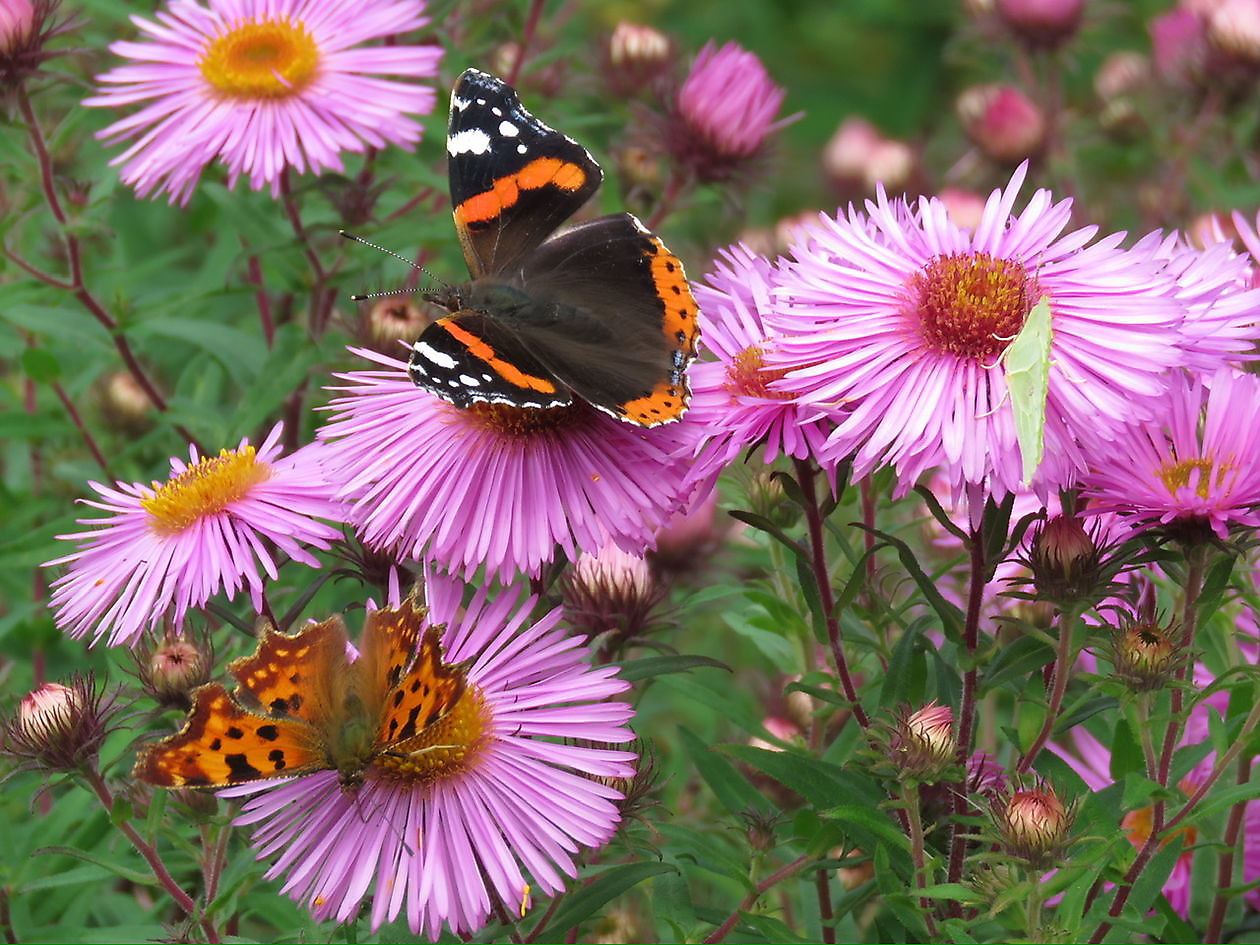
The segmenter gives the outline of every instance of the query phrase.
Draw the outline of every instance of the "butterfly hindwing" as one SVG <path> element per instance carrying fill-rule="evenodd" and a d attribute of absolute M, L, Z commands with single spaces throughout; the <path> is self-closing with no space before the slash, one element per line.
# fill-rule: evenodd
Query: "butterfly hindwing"
<path fill-rule="evenodd" d="M 698 310 L 679 260 L 630 213 L 609 215 L 573 228 L 543 244 L 522 263 L 522 279 L 543 312 L 559 308 L 565 318 L 504 321 L 545 368 L 580 397 L 611 414 L 647 427 L 677 419 L 686 411 L 690 394 L 685 370 L 697 354 Z"/>
<path fill-rule="evenodd" d="M 220 684 L 210 684 L 199 688 L 194 694 L 192 708 L 181 732 L 143 748 L 134 769 L 137 778 L 161 787 L 220 787 L 268 778 L 301 774 L 329 767 L 317 731 L 305 722 L 285 717 L 272 717 L 243 710 Z"/>
<path fill-rule="evenodd" d="M 425 631 L 414 659 L 395 687 L 386 695 L 377 742 L 387 748 L 396 746 L 423 733 L 449 713 L 464 694 L 466 686 L 466 667 L 462 664 L 444 663 L 440 629 L 431 627 Z"/>
<path fill-rule="evenodd" d="M 448 173 L 455 223 L 470 271 L 474 277 L 511 268 L 518 260 L 543 241 L 593 195 L 602 181 L 602 171 L 586 149 L 565 135 L 545 125 L 523 108 L 515 90 L 495 77 L 471 68 L 461 75 L 453 88 L 448 129 Z"/>

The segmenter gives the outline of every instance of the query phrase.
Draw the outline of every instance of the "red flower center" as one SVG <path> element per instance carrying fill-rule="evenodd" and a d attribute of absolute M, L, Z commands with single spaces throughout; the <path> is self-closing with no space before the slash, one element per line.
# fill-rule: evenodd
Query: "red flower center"
<path fill-rule="evenodd" d="M 770 388 L 770 384 L 786 375 L 787 369 L 766 369 L 764 365 L 764 350 L 756 345 L 751 345 L 737 354 L 727 369 L 724 387 L 734 396 L 748 396 L 780 400 L 789 398 L 790 394 Z"/>
<path fill-rule="evenodd" d="M 938 255 L 911 277 L 910 285 L 913 313 L 918 316 L 922 338 L 933 349 L 975 359 L 986 364 L 992 364 L 1021 329 L 1031 308 L 1031 299 L 1036 298 L 1035 282 L 1021 263 L 1013 260 L 996 258 L 984 253 Z"/>

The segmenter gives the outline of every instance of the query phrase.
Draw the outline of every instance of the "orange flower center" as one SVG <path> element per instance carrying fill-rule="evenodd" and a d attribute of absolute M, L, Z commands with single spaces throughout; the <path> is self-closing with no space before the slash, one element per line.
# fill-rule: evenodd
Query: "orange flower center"
<path fill-rule="evenodd" d="M 1034 283 L 1024 266 L 1016 261 L 992 257 L 985 253 L 936 256 L 913 276 L 910 283 L 913 310 L 920 320 L 920 333 L 926 343 L 934 349 L 992 364 L 1019 332 L 1031 308 L 1030 299 L 1035 298 Z"/>
<path fill-rule="evenodd" d="M 1153 824 L 1153 807 L 1149 807 L 1126 814 L 1121 824 L 1135 847 L 1140 849 L 1150 837 Z M 1161 848 L 1167 845 L 1171 840 L 1180 835 L 1185 837 L 1184 849 L 1189 850 L 1197 842 L 1197 829 L 1191 826 L 1187 826 L 1175 831 L 1159 843 Z M 1182 855 L 1188 857 L 1193 854 L 1188 852 Z"/>
<path fill-rule="evenodd" d="M 476 402 L 466 408 L 466 412 L 498 435 L 509 438 L 526 439 L 574 425 L 588 415 L 589 408 L 583 403 L 576 401 L 571 405 L 549 408 L 538 408 L 520 407 L 499 403 Z"/>
<path fill-rule="evenodd" d="M 462 772 L 471 763 L 490 736 L 492 717 L 484 695 L 477 687 L 469 683 L 451 711 L 410 740 L 377 757 L 373 763 L 383 774 L 400 779 L 428 784 Z"/>
<path fill-rule="evenodd" d="M 284 98 L 300 93 L 316 76 L 319 64 L 319 50 L 313 38 L 303 24 L 285 19 L 241 20 L 228 32 L 214 39 L 206 48 L 198 64 L 203 77 L 217 91 L 228 97 L 242 99 L 269 99 Z"/>
<path fill-rule="evenodd" d="M 1170 494 L 1175 495 L 1178 490 L 1191 486 L 1195 494 L 1201 499 L 1207 499 L 1213 488 L 1221 488 L 1235 468 L 1234 462 L 1223 462 L 1216 464 L 1210 458 L 1195 458 L 1167 464 L 1159 469 L 1158 474 Z"/>
<path fill-rule="evenodd" d="M 219 456 L 202 459 L 162 485 L 154 482 L 154 494 L 140 501 L 149 514 L 151 527 L 156 533 L 168 535 L 180 532 L 202 518 L 224 511 L 230 504 L 244 498 L 254 487 L 270 478 L 271 466 L 256 460 L 254 446 L 245 446 L 238 450 L 222 450 Z"/>
<path fill-rule="evenodd" d="M 787 399 L 790 395 L 786 392 L 773 389 L 768 385 L 785 376 L 788 369 L 767 369 L 764 365 L 764 349 L 756 345 L 751 345 L 737 354 L 727 369 L 725 387 L 731 394 L 780 400 Z"/>

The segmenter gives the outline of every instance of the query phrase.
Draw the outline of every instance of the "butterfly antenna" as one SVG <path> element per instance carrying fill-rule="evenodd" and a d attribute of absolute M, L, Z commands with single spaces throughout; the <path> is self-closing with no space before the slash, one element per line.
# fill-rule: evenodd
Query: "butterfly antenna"
<path fill-rule="evenodd" d="M 362 238 L 343 229 L 338 231 L 340 236 L 347 239 L 372 248 L 400 260 L 413 269 L 423 273 L 432 281 L 446 286 L 446 283 L 431 272 L 411 259 L 397 252 Z M 364 294 L 356 294 L 349 296 L 352 301 L 363 301 L 383 297 L 396 295 L 412 290 L 400 289 L 401 290 L 386 291 Z"/>

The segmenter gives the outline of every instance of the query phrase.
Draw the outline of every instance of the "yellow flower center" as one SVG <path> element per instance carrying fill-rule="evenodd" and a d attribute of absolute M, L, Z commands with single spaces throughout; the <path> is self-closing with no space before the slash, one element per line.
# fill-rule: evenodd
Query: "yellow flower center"
<path fill-rule="evenodd" d="M 492 720 L 490 710 L 480 689 L 469 683 L 453 708 L 437 722 L 429 726 L 413 738 L 376 758 L 374 764 L 384 774 L 397 778 L 428 784 L 462 772 L 472 761 L 488 739 Z"/>
<path fill-rule="evenodd" d="M 1218 465 L 1208 458 L 1195 458 L 1165 465 L 1159 469 L 1158 474 L 1170 494 L 1175 495 L 1178 490 L 1193 485 L 1194 492 L 1201 499 L 1207 499 L 1213 487 L 1221 488 L 1226 479 L 1235 468 L 1235 464 L 1231 462 L 1222 462 Z"/>
<path fill-rule="evenodd" d="M 789 393 L 773 389 L 768 385 L 786 375 L 787 369 L 766 369 L 764 365 L 764 349 L 755 345 L 750 345 L 736 355 L 731 365 L 727 368 L 725 388 L 732 394 L 782 400 L 790 397 Z"/>
<path fill-rule="evenodd" d="M 256 460 L 254 446 L 246 446 L 236 451 L 222 450 L 219 456 L 202 459 L 162 485 L 154 483 L 154 494 L 140 502 L 149 514 L 151 528 L 160 534 L 174 534 L 182 531 L 200 519 L 221 512 L 231 504 L 243 498 L 258 484 L 270 478 L 271 466 Z"/>
<path fill-rule="evenodd" d="M 517 407 L 500 403 L 475 402 L 466 409 L 468 413 L 497 434 L 509 438 L 526 439 L 558 429 L 574 425 L 588 416 L 589 408 L 583 403 L 576 401 L 571 405 L 551 408 L 539 408 Z"/>
<path fill-rule="evenodd" d="M 934 257 L 912 277 L 909 285 L 912 311 L 919 318 L 921 337 L 934 349 L 992 364 L 1019 332 L 1031 308 L 1030 299 L 1036 297 L 1034 282 L 1023 265 L 1017 261 L 992 257 L 984 252 Z"/>
<path fill-rule="evenodd" d="M 264 99 L 283 98 L 300 93 L 316 76 L 319 64 L 319 50 L 312 36 L 300 22 L 293 22 L 287 19 L 241 20 L 228 32 L 214 39 L 205 50 L 198 64 L 204 78 L 213 88 L 228 97 L 244 99 Z"/>

